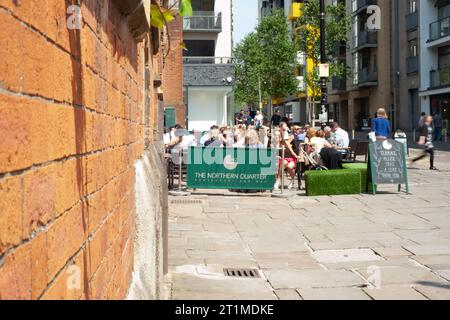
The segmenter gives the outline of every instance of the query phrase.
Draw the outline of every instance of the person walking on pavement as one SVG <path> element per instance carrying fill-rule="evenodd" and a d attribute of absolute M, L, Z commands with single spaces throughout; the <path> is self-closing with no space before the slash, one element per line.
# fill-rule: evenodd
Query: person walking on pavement
<path fill-rule="evenodd" d="M 437 141 L 442 141 L 442 136 L 443 120 L 441 115 L 439 114 L 441 113 L 436 113 L 433 118 L 434 132 L 434 140 Z"/>
<path fill-rule="evenodd" d="M 420 130 L 420 136 L 418 144 L 424 146 L 424 150 L 422 154 L 411 161 L 414 163 L 430 155 L 430 170 L 438 170 L 434 165 L 434 154 L 435 156 L 433 141 L 433 129 L 432 125 L 433 119 L 431 116 L 425 116 L 424 120 L 424 124 Z"/>

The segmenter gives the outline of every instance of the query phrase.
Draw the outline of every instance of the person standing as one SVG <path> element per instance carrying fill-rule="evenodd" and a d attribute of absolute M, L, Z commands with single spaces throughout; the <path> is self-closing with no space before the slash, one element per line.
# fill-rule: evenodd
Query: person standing
<path fill-rule="evenodd" d="M 419 131 L 424 125 L 424 120 L 426 116 L 427 116 L 425 112 L 422 112 L 419 120 L 418 125 Z"/>
<path fill-rule="evenodd" d="M 433 141 L 433 129 L 432 125 L 433 119 L 431 116 L 425 116 L 424 120 L 424 124 L 420 131 L 420 136 L 418 144 L 424 146 L 424 150 L 422 154 L 411 161 L 414 163 L 430 155 L 430 170 L 438 170 L 434 165 L 434 154 L 435 156 Z"/>
<path fill-rule="evenodd" d="M 254 119 L 256 128 L 261 128 L 263 126 L 264 118 L 264 117 L 258 109 L 256 112 L 256 114 Z"/>
<path fill-rule="evenodd" d="M 272 116 L 271 121 L 272 126 L 277 127 L 279 126 L 282 121 L 282 119 L 281 114 L 279 110 L 277 110 L 275 114 Z"/>
<path fill-rule="evenodd" d="M 390 137 L 391 133 L 391 125 L 386 112 L 385 109 L 381 108 L 377 110 L 377 118 L 373 119 L 372 122 L 372 132 L 374 132 L 377 140 L 386 140 Z"/>
<path fill-rule="evenodd" d="M 434 140 L 437 141 L 442 141 L 442 136 L 443 120 L 441 115 L 439 114 L 441 113 L 436 113 L 433 118 L 434 132 Z"/>

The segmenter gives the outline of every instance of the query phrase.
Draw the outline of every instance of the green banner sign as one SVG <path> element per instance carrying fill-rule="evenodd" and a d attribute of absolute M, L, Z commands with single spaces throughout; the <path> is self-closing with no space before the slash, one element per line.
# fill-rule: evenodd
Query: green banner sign
<path fill-rule="evenodd" d="M 188 154 L 187 177 L 187 184 L 188 188 L 197 189 L 229 189 L 252 190 L 272 190 L 274 186 L 275 182 L 277 154 L 276 150 L 268 149 L 223 148 L 201 147 L 190 147 Z"/>

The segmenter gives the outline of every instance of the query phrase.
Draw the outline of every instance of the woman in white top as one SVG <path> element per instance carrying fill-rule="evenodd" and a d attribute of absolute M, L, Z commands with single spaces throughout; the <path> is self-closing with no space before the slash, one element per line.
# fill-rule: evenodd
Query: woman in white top
<path fill-rule="evenodd" d="M 320 154 L 321 150 L 325 147 L 330 148 L 332 148 L 332 146 L 325 138 L 325 132 L 322 130 L 318 130 L 315 134 L 315 136 L 311 138 L 309 142 L 313 147 L 317 154 Z"/>

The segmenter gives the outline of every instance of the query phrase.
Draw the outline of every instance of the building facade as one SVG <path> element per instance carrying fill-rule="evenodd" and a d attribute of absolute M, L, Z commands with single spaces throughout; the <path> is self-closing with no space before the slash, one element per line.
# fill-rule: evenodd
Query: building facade
<path fill-rule="evenodd" d="M 440 113 L 447 122 L 450 118 L 450 109 L 449 105 L 450 97 L 450 1 L 446 0 L 420 0 L 416 6 L 419 10 L 419 19 L 421 44 L 419 49 L 420 73 L 420 110 L 429 114 L 436 113 Z"/>
<path fill-rule="evenodd" d="M 234 79 L 234 67 L 232 57 L 232 49 L 233 45 L 232 38 L 233 25 L 232 0 L 192 0 L 193 15 L 183 19 L 183 36 L 186 49 L 183 55 L 183 64 L 184 96 L 186 108 L 186 124 L 189 130 L 207 131 L 212 125 L 229 124 L 235 115 L 230 102 L 232 98 L 232 87 Z"/>

